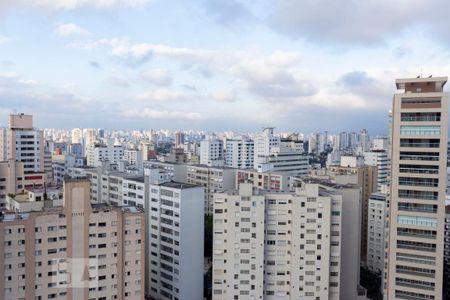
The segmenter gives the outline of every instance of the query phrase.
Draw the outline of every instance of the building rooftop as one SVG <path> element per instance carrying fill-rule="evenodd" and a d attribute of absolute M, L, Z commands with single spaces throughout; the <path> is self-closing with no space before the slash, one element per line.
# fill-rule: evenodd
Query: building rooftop
<path fill-rule="evenodd" d="M 198 185 L 196 185 L 184 183 L 172 181 L 168 182 L 165 182 L 160 184 L 160 186 L 168 187 L 172 188 L 183 189 L 194 188 L 201 187 Z"/>
<path fill-rule="evenodd" d="M 302 179 L 303 182 L 308 183 L 316 184 L 336 189 L 353 188 L 357 188 L 357 186 L 353 184 L 341 184 L 335 183 L 329 180 L 325 179 L 310 177 L 306 177 Z"/>
<path fill-rule="evenodd" d="M 409 78 L 397 79 L 396 81 L 396 85 L 397 89 L 405 89 L 406 85 L 406 84 L 413 83 L 439 83 L 442 88 L 446 83 L 448 79 L 447 77 L 429 77 L 421 78 L 423 77 L 418 77 L 416 78 Z"/>

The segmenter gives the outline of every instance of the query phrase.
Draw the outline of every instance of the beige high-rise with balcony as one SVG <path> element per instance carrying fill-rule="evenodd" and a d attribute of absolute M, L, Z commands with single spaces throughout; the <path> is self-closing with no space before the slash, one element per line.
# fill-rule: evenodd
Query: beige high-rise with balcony
<path fill-rule="evenodd" d="M 391 127 L 391 175 L 389 227 L 387 257 L 385 279 L 385 299 L 437 299 L 442 299 L 443 257 L 444 226 L 445 218 L 445 197 L 448 129 L 448 94 L 442 91 L 448 77 L 401 79 L 396 80 L 396 88 L 404 91 L 394 95 L 393 101 Z"/>

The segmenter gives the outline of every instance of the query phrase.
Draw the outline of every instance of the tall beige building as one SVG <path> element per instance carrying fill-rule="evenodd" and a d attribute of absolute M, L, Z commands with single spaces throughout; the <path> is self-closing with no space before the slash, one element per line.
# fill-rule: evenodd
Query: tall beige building
<path fill-rule="evenodd" d="M 115 207 L 104 205 L 90 205 L 90 182 L 86 179 L 71 179 L 64 182 L 64 192 L 61 206 L 56 206 L 46 203 L 36 212 L 38 206 L 31 203 L 42 201 L 42 197 L 27 197 L 29 194 L 18 194 L 10 197 L 16 212 L 6 213 L 0 217 L 0 278 L 0 299 L 10 300 L 21 299 L 72 299 L 76 300 L 101 299 L 144 299 L 145 243 L 145 222 L 144 213 L 134 207 Z"/>
<path fill-rule="evenodd" d="M 350 183 L 361 187 L 362 196 L 361 229 L 361 241 L 360 245 L 361 261 L 365 265 L 367 261 L 367 240 L 369 212 L 369 201 L 370 197 L 377 189 L 377 167 L 365 165 L 357 163 L 356 159 L 360 157 L 348 156 L 346 160 L 341 161 L 341 165 L 333 165 L 329 167 L 332 180 L 341 184 L 346 184 Z"/>
<path fill-rule="evenodd" d="M 35 173 L 44 173 L 44 138 L 43 131 L 33 128 L 33 115 L 20 114 L 13 114 L 9 116 L 9 122 L 7 142 L 8 146 L 8 159 L 24 162 L 24 174 Z"/>
<path fill-rule="evenodd" d="M 397 79 L 396 88 L 404 91 L 394 95 L 393 101 L 391 127 L 391 172 L 389 229 L 387 259 L 385 278 L 385 299 L 442 299 L 443 257 L 444 227 L 448 124 L 448 94 L 442 91 L 448 77 Z"/>

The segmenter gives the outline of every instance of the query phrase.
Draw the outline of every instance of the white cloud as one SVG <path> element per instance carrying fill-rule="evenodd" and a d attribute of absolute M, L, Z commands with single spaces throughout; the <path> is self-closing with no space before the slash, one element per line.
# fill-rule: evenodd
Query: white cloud
<path fill-rule="evenodd" d="M 155 69 L 151 70 L 143 71 L 141 74 L 142 79 L 143 79 L 147 82 L 154 84 L 154 85 L 165 86 L 171 85 L 173 80 L 171 75 L 169 71 L 164 69 Z"/>
<path fill-rule="evenodd" d="M 56 25 L 55 32 L 56 34 L 63 37 L 73 35 L 87 35 L 91 33 L 88 30 L 84 29 L 78 25 L 73 23 L 59 23 Z"/>
<path fill-rule="evenodd" d="M 30 7 L 47 9 L 52 10 L 72 10 L 82 8 L 111 9 L 121 7 L 134 7 L 143 5 L 149 2 L 149 0 L 5 0 L 2 2 L 0 2 L 0 8 L 2 7 L 6 8 L 11 7 Z"/>
<path fill-rule="evenodd" d="M 0 36 L 0 45 L 9 43 L 11 40 L 10 38 L 4 36 Z"/>
<path fill-rule="evenodd" d="M 235 102 L 237 99 L 237 94 L 235 90 L 219 90 L 210 93 L 210 97 L 215 100 L 219 102 Z"/>
<path fill-rule="evenodd" d="M 138 98 L 140 100 L 148 101 L 169 102 L 182 100 L 185 96 L 176 91 L 164 88 L 160 88 L 151 91 L 145 92 L 139 95 Z"/>
<path fill-rule="evenodd" d="M 102 45 L 106 45 L 110 47 L 109 54 L 120 61 L 133 66 L 142 64 L 146 62 L 154 56 L 157 57 L 164 57 L 188 61 L 191 63 L 204 63 L 209 62 L 217 57 L 215 56 L 216 52 L 207 50 L 187 48 L 181 48 L 158 44 L 142 43 L 132 43 L 126 38 L 114 38 L 112 39 L 101 39 L 93 43 L 81 45 L 73 45 L 76 47 L 87 49 L 92 49 Z"/>
<path fill-rule="evenodd" d="M 385 43 L 388 39 L 399 35 L 408 30 L 417 32 L 421 30 L 429 31 L 430 35 L 439 35 L 449 37 L 448 30 L 447 13 L 450 8 L 450 2 L 446 0 L 431 0 L 427 1 L 415 0 L 399 0 L 395 1 L 389 0 L 347 0 L 343 1 L 327 0 L 276 0 L 275 9 L 270 20 L 273 27 L 279 31 L 294 37 L 306 39 L 310 41 L 330 43 L 330 45 L 343 44 L 356 44 L 365 45 Z"/>
<path fill-rule="evenodd" d="M 109 78 L 108 78 L 107 82 L 111 85 L 115 87 L 129 87 L 130 85 L 129 81 L 123 78 L 115 77 L 117 76 L 113 76 Z"/>
<path fill-rule="evenodd" d="M 151 119 L 182 120 L 201 120 L 205 118 L 205 116 L 199 113 L 195 112 L 172 111 L 164 110 L 158 110 L 150 108 L 145 108 L 140 110 L 128 110 L 124 112 L 124 117 L 135 118 L 147 118 Z"/>

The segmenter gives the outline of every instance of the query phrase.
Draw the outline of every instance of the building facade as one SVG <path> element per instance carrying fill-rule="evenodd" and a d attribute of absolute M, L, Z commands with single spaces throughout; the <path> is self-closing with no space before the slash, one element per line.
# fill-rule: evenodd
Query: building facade
<path fill-rule="evenodd" d="M 37 212 L 7 213 L 0 218 L 0 244 L 0 263 L 5 267 L 0 268 L 0 277 L 6 279 L 0 281 L 1 298 L 6 300 L 23 299 L 144 299 L 144 272 L 145 268 L 144 253 L 144 232 L 145 228 L 144 213 L 132 207 L 91 206 L 89 194 L 89 181 L 85 179 L 71 179 L 64 183 L 63 207 L 44 208 Z"/>
<path fill-rule="evenodd" d="M 442 299 L 443 275 L 445 202 L 448 126 L 448 94 L 442 91 L 447 79 L 446 77 L 428 78 L 400 79 L 396 81 L 397 89 L 404 91 L 394 94 L 391 125 L 391 168 L 389 234 L 385 280 L 386 285 L 385 295 L 386 299 Z"/>
<path fill-rule="evenodd" d="M 9 121 L 7 142 L 8 146 L 8 159 L 19 161 L 24 163 L 24 174 L 37 173 L 44 173 L 44 146 L 45 148 L 43 131 L 33 128 L 33 115 L 27 115 L 23 114 L 14 114 L 9 116 Z"/>
<path fill-rule="evenodd" d="M 254 169 L 254 144 L 253 140 L 243 138 L 241 139 L 226 140 L 225 165 L 228 167 L 243 169 Z"/>
<path fill-rule="evenodd" d="M 191 184 L 203 186 L 205 190 L 205 197 L 204 202 L 205 214 L 212 215 L 213 209 L 213 195 L 217 192 L 226 189 L 233 189 L 235 186 L 236 170 L 231 168 L 223 167 L 211 167 L 203 165 L 186 165 L 186 179 L 182 181 Z"/>
<path fill-rule="evenodd" d="M 340 299 L 341 229 L 341 213 L 342 205 L 341 198 L 319 193 L 319 185 L 308 185 L 294 193 L 266 193 L 253 189 L 252 184 L 242 183 L 239 191 L 215 194 L 214 202 L 213 299 Z"/>
<path fill-rule="evenodd" d="M 149 181 L 149 200 L 146 212 L 149 231 L 146 256 L 148 260 L 146 272 L 146 294 L 153 299 L 164 300 L 203 299 L 204 235 L 204 210 L 203 206 L 204 196 L 204 191 L 203 187 L 168 181 L 159 183 Z"/>
<path fill-rule="evenodd" d="M 368 205 L 368 229 L 367 237 L 367 266 L 370 270 L 381 274 L 384 270 L 385 242 L 386 221 L 387 215 L 387 195 L 380 193 L 373 193 L 370 197 Z"/>
<path fill-rule="evenodd" d="M 211 166 L 224 166 L 224 156 L 223 141 L 218 139 L 207 139 L 209 140 L 204 140 L 200 142 L 200 164 Z"/>

